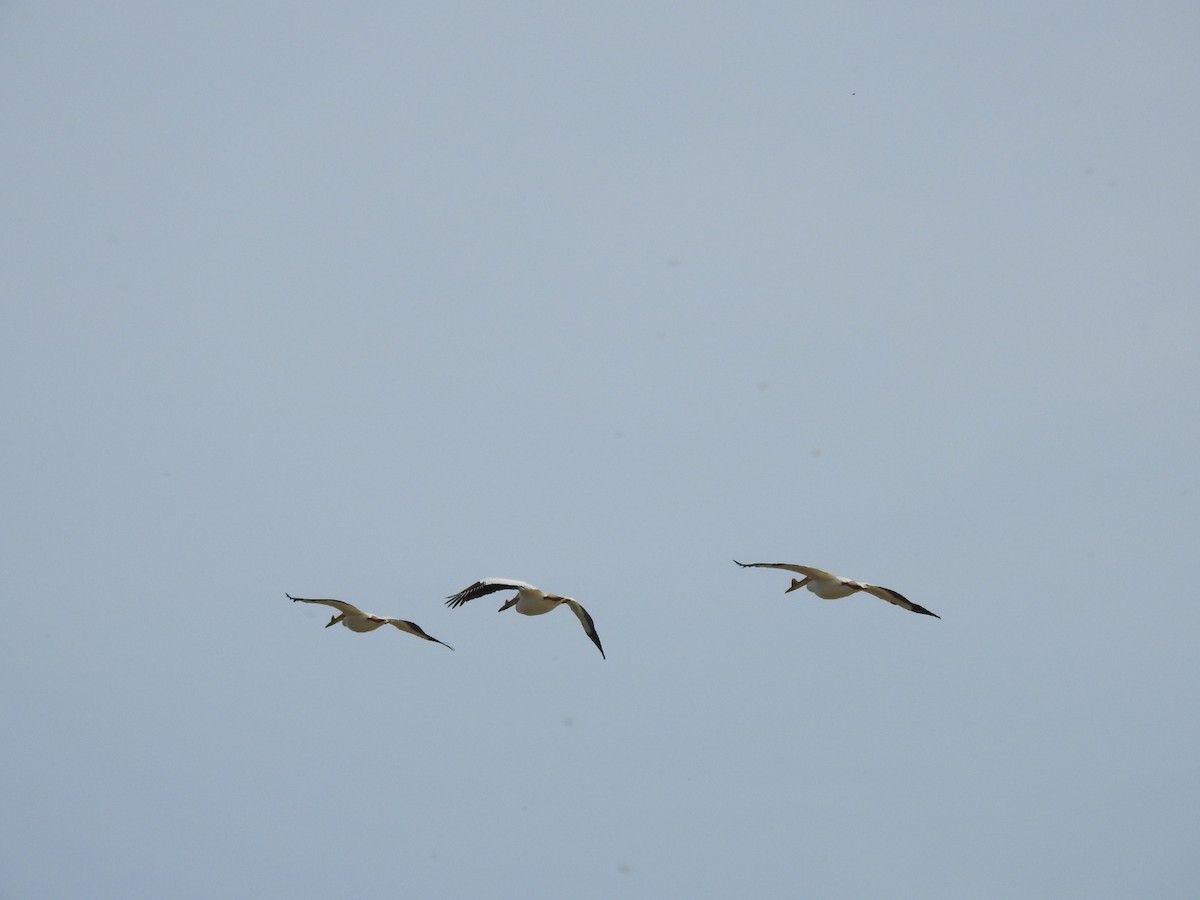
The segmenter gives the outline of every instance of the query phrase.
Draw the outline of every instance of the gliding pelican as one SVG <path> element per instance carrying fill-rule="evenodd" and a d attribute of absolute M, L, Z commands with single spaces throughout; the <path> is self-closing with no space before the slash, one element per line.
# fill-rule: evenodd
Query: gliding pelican
<path fill-rule="evenodd" d="M 778 563 L 764 563 L 744 564 L 734 560 L 741 567 L 762 567 L 782 569 L 799 573 L 805 576 L 803 580 L 793 578 L 791 586 L 785 592 L 790 592 L 806 586 L 808 590 L 825 599 L 839 599 L 860 591 L 864 591 L 909 611 L 940 618 L 937 614 L 932 612 L 917 604 L 913 603 L 896 591 L 876 585 L 843 578 L 822 570 L 802 565 Z"/>
<path fill-rule="evenodd" d="M 564 604 L 570 607 L 581 623 L 587 635 L 602 654 L 602 658 L 606 658 L 592 619 L 586 610 L 572 598 L 548 594 L 529 584 L 515 580 L 500 578 L 488 578 L 477 582 L 447 599 L 446 606 L 455 608 L 469 601 L 497 591 L 514 590 L 518 592 L 516 596 L 506 601 L 498 611 L 503 611 L 514 606 L 518 613 L 529 616 L 545 614 Z"/>
<path fill-rule="evenodd" d="M 393 625 L 398 629 L 428 641 L 436 642 L 453 650 L 448 644 L 429 635 L 413 622 L 394 618 L 386 618 L 366 613 L 351 604 L 333 599 L 312 599 L 291 597 L 285 593 L 287 597 L 295 602 L 315 603 L 332 607 L 341 613 L 332 617 L 325 627 L 327 628 L 339 622 L 354 632 L 369 632 L 387 624 Z"/>

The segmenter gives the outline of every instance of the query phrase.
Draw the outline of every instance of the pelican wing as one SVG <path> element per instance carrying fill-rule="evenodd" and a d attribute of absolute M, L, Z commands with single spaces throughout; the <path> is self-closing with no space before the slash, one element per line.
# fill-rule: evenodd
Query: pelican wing
<path fill-rule="evenodd" d="M 522 581 L 500 578 L 486 578 L 475 583 L 447 599 L 446 605 L 451 608 L 456 608 L 469 601 L 498 591 L 509 590 L 538 590 L 532 586 Z"/>
<path fill-rule="evenodd" d="M 818 581 L 828 580 L 833 581 L 840 581 L 839 577 L 819 569 L 802 565 L 782 563 L 760 563 L 744 564 L 734 560 L 737 565 L 744 567 L 762 567 L 786 570 L 803 574 Z"/>
<path fill-rule="evenodd" d="M 347 615 L 365 615 L 362 610 L 348 603 L 334 599 L 314 599 L 293 597 L 285 593 L 285 595 L 294 602 L 300 602 L 320 604 L 332 607 Z"/>
<path fill-rule="evenodd" d="M 940 618 L 938 615 L 919 605 L 912 602 L 897 592 L 881 586 L 858 582 L 857 585 L 864 591 L 895 605 L 912 612 Z"/>
<path fill-rule="evenodd" d="M 601 642 L 590 614 L 585 610 L 583 606 L 573 599 L 567 598 L 564 601 L 572 610 L 580 621 L 589 639 L 595 644 L 602 655 L 602 658 L 606 658 Z"/>
<path fill-rule="evenodd" d="M 410 621 L 391 618 L 384 620 L 402 631 L 413 635 L 428 641 L 436 642 L 452 650 L 455 649 L 442 641 L 429 635 L 417 625 Z"/>

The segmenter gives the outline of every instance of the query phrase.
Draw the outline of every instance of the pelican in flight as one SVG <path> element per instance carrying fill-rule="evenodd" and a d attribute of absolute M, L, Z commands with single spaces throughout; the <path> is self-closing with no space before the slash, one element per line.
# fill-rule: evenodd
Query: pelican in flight
<path fill-rule="evenodd" d="M 448 644 L 429 635 L 414 622 L 393 618 L 386 618 L 366 613 L 349 603 L 333 599 L 314 599 L 291 597 L 291 595 L 285 594 L 291 601 L 326 605 L 339 611 L 339 615 L 334 615 L 325 627 L 327 628 L 340 622 L 352 631 L 361 633 L 372 631 L 384 625 L 390 624 L 403 631 L 428 641 L 436 642 L 453 650 Z"/>
<path fill-rule="evenodd" d="M 864 591 L 895 605 L 912 612 L 940 618 L 936 613 L 910 601 L 896 591 L 876 585 L 843 578 L 822 570 L 802 565 L 779 563 L 762 563 L 744 564 L 734 560 L 741 567 L 761 567 L 781 569 L 799 573 L 805 576 L 802 580 L 793 578 L 791 586 L 785 592 L 790 592 L 806 586 L 808 590 L 825 599 L 839 599 L 860 591 Z"/>
<path fill-rule="evenodd" d="M 545 614 L 565 604 L 573 611 L 580 621 L 585 632 L 601 653 L 602 658 L 606 658 L 591 616 L 579 603 L 572 598 L 548 594 L 529 584 L 516 580 L 501 578 L 488 578 L 476 582 L 465 589 L 447 599 L 446 606 L 456 608 L 471 600 L 499 591 L 516 590 L 518 595 L 505 601 L 499 612 L 514 606 L 518 613 L 529 616 Z"/>

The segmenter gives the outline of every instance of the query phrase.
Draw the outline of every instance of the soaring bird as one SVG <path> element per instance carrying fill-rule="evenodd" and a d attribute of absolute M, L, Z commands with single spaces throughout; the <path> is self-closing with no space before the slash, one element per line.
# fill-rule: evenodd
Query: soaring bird
<path fill-rule="evenodd" d="M 825 599 L 839 599 L 860 591 L 864 591 L 909 611 L 940 618 L 937 614 L 909 600 L 894 590 L 876 585 L 844 578 L 816 568 L 801 565 L 780 563 L 762 563 L 744 564 L 734 560 L 741 567 L 762 567 L 788 570 L 804 575 L 803 581 L 793 577 L 791 586 L 785 592 L 790 592 L 806 586 L 808 590 Z"/>
<path fill-rule="evenodd" d="M 451 608 L 456 608 L 469 601 L 498 591 L 517 590 L 517 595 L 507 600 L 498 611 L 514 607 L 518 613 L 529 616 L 545 614 L 565 604 L 573 611 L 580 621 L 585 632 L 601 653 L 602 658 L 606 658 L 591 616 L 579 603 L 572 598 L 549 594 L 525 582 L 502 578 L 486 578 L 447 598 L 446 605 Z"/>
<path fill-rule="evenodd" d="M 448 644 L 429 635 L 414 622 L 393 618 L 386 618 L 366 613 L 349 603 L 333 599 L 313 599 L 292 597 L 286 594 L 284 595 L 295 602 L 312 603 L 326 605 L 340 611 L 338 615 L 333 616 L 325 627 L 327 628 L 339 622 L 354 632 L 370 632 L 384 625 L 390 624 L 403 631 L 428 641 L 436 642 L 453 650 Z"/>

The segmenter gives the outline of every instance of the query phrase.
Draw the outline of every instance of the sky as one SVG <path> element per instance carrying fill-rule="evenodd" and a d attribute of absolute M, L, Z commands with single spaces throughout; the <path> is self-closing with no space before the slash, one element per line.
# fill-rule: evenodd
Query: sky
<path fill-rule="evenodd" d="M 40 4 L 19 0 L 0 6 L 0 192 L 6 263 L 0 267 L 0 497 L 6 625 L 0 632 L 0 898 L 662 897 L 1181 898 L 1200 895 L 1199 605 L 1187 573 L 1200 529 L 1199 212 L 1200 13 L 1192 3 L 828 4 Z M 604 660 L 569 613 L 497 615 L 502 593 L 448 610 L 444 598 L 487 576 L 513 577 L 577 599 L 595 618 Z M 788 572 L 735 567 L 734 560 L 802 563 L 893 588 L 942 617 L 917 616 L 864 594 L 833 602 L 787 588 Z M 338 598 L 418 624 L 455 651 L 395 631 L 324 630 L 329 609 L 288 602 L 286 595 Z"/>

